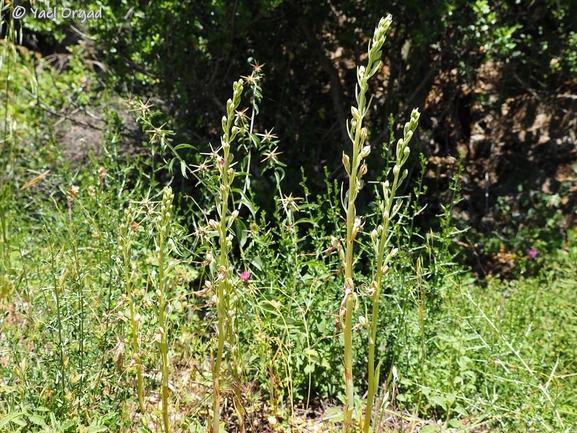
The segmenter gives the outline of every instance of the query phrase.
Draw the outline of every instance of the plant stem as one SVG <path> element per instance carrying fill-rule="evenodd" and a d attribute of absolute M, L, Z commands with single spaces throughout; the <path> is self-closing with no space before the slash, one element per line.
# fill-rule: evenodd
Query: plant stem
<path fill-rule="evenodd" d="M 230 152 L 230 145 L 239 131 L 238 127 L 233 127 L 236 109 L 239 105 L 243 87 L 243 81 L 239 80 L 233 84 L 233 99 L 227 100 L 227 114 L 223 119 L 223 136 L 221 140 L 223 152 L 223 161 L 217 160 L 218 169 L 220 173 L 220 196 L 217 196 L 217 210 L 220 221 L 214 225 L 218 228 L 220 249 L 219 269 L 217 277 L 217 298 L 218 338 L 216 358 L 213 365 L 213 385 L 214 389 L 213 412 L 213 417 L 211 429 L 211 433 L 218 433 L 220 429 L 220 389 L 219 385 L 224 347 L 227 336 L 232 338 L 233 332 L 231 325 L 228 334 L 226 323 L 229 307 L 230 284 L 228 276 L 229 272 L 229 260 L 228 256 L 229 248 L 228 229 L 233 222 L 234 214 L 227 218 L 229 197 L 232 183 L 234 179 L 234 171 L 230 166 L 232 159 Z M 240 424 L 243 425 L 242 414 L 239 414 Z"/>
<path fill-rule="evenodd" d="M 137 311 L 134 297 L 130 264 L 130 257 L 131 239 L 135 231 L 130 227 L 135 214 L 131 206 L 125 212 L 125 223 L 122 229 L 122 233 L 119 242 L 121 248 L 122 248 L 124 279 L 126 287 L 126 291 L 129 301 L 130 315 L 131 335 L 133 356 L 135 363 L 137 378 L 137 391 L 140 410 L 144 414 L 146 410 L 144 399 L 144 383 L 142 369 L 142 357 L 140 352 L 140 348 L 138 336 L 139 323 L 137 319 Z"/>
<path fill-rule="evenodd" d="M 60 368 L 60 380 L 62 396 L 62 401 L 66 402 L 65 396 L 66 394 L 66 380 L 67 376 L 66 371 L 66 365 L 64 351 L 64 340 L 62 332 L 63 328 L 61 313 L 61 303 L 60 294 L 63 290 L 65 280 L 68 275 L 68 270 L 65 270 L 57 282 L 56 275 L 57 275 L 56 262 L 57 256 L 53 248 L 55 246 L 51 243 L 49 243 L 49 247 L 51 258 L 51 272 L 53 279 L 53 293 L 56 306 L 57 325 Z"/>
<path fill-rule="evenodd" d="M 354 238 L 355 234 L 353 230 L 354 223 L 356 216 L 356 211 L 354 203 L 357 185 L 356 168 L 354 168 L 349 179 L 349 193 L 347 211 L 347 234 L 345 252 L 346 261 L 345 264 L 345 315 L 344 338 L 344 368 L 346 392 L 346 399 L 344 417 L 345 427 L 345 431 L 349 432 L 351 427 L 354 396 L 354 384 L 352 374 L 352 347 L 353 343 L 352 332 L 352 317 L 354 301 L 353 270 L 353 254 Z M 353 168 L 356 167 L 357 144 L 353 141 Z"/>
<path fill-rule="evenodd" d="M 357 107 L 351 107 L 352 117 L 351 121 L 347 128 L 349 137 L 352 142 L 352 162 L 347 155 L 343 155 L 343 163 L 349 176 L 349 188 L 347 193 L 346 216 L 347 232 L 345 250 L 345 278 L 344 301 L 340 308 L 344 310 L 344 367 L 346 394 L 344 414 L 344 429 L 347 433 L 351 430 L 354 399 L 354 386 L 352 368 L 353 346 L 353 312 L 355 293 L 353 274 L 353 263 L 354 243 L 358 232 L 362 230 L 361 219 L 357 219 L 355 203 L 358 193 L 362 187 L 362 176 L 367 172 L 367 166 L 362 162 L 370 153 L 370 146 L 366 145 L 368 131 L 363 125 L 363 121 L 366 114 L 366 93 L 368 89 L 368 79 L 375 74 L 380 64 L 381 48 L 384 42 L 386 33 L 392 22 L 392 18 L 390 15 L 386 18 L 381 19 L 375 31 L 374 36 L 369 46 L 367 67 L 360 66 L 357 70 L 358 86 L 356 92 Z"/>
<path fill-rule="evenodd" d="M 387 259 L 384 257 L 385 251 L 388 241 L 388 235 L 390 219 L 389 217 L 392 203 L 396 191 L 398 180 L 398 170 L 390 193 L 390 198 L 384 205 L 385 211 L 383 212 L 384 218 L 384 226 L 381 227 L 381 237 L 378 245 L 377 258 L 377 269 L 375 279 L 371 320 L 371 327 L 368 342 L 369 346 L 368 373 L 368 388 L 364 424 L 364 432 L 368 433 L 371 423 L 371 419 L 374 400 L 379 380 L 379 366 L 375 366 L 376 335 L 377 331 L 380 294 L 382 283 L 382 279 L 386 270 L 385 268 Z"/>
<path fill-rule="evenodd" d="M 369 346 L 368 383 L 367 401 L 363 426 L 363 432 L 368 433 L 370 429 L 372 412 L 375 394 L 379 384 L 379 371 L 380 365 L 375 366 L 376 336 L 377 331 L 380 294 L 383 278 L 388 271 L 388 263 L 398 252 L 397 248 L 393 249 L 385 256 L 389 241 L 389 233 L 391 222 L 400 209 L 402 201 L 395 202 L 397 188 L 407 175 L 407 170 L 401 171 L 409 156 L 410 152 L 408 145 L 417 126 L 419 115 L 418 110 L 413 110 L 410 121 L 404 126 L 404 137 L 397 142 L 396 161 L 393 170 L 393 181 L 391 186 L 388 181 L 382 182 L 383 200 L 381 204 L 382 222 L 371 234 L 377 258 L 377 264 L 376 274 L 371 286 L 373 293 L 372 297 L 373 303 L 372 307 L 371 326 L 368 341 Z"/>
<path fill-rule="evenodd" d="M 165 323 L 166 305 L 167 294 L 165 261 L 167 256 L 166 244 L 169 236 L 171 227 L 170 220 L 172 208 L 173 193 L 170 187 L 165 187 L 161 204 L 161 209 L 159 229 L 158 258 L 159 271 L 158 276 L 158 287 L 157 294 L 159 303 L 158 308 L 159 340 L 162 368 L 162 408 L 164 431 L 166 433 L 170 432 L 168 400 L 168 388 L 169 370 L 168 347 L 167 337 L 168 331 Z"/>

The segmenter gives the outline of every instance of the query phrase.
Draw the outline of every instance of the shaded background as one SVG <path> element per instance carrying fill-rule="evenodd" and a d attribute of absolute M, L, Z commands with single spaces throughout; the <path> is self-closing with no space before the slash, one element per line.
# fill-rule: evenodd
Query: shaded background
<path fill-rule="evenodd" d="M 324 166 L 329 167 L 331 179 L 346 180 L 340 161 L 342 153 L 349 148 L 345 125 L 354 96 L 357 65 L 363 62 L 368 41 L 379 18 L 391 12 L 395 21 L 383 51 L 383 67 L 371 81 L 372 105 L 368 120 L 373 148 L 368 177 L 377 178 L 384 168 L 378 148 L 389 140 L 387 125 L 392 114 L 397 132 L 415 106 L 424 114 L 412 146 L 427 156 L 428 213 L 424 213 L 420 222 L 424 228 L 450 199 L 449 182 L 458 169 L 460 154 L 464 170 L 461 175 L 463 200 L 455 210 L 455 217 L 474 230 L 462 242 L 472 255 L 468 258 L 478 274 L 507 273 L 507 260 L 483 252 L 475 235 L 496 234 L 506 240 L 515 236 L 503 228 L 543 223 L 530 211 L 540 205 L 535 195 L 544 194 L 556 198 L 552 211 L 563 215 L 560 231 L 573 223 L 575 196 L 577 69 L 577 5 L 574 1 L 538 0 L 465 1 L 423 0 L 378 2 L 358 1 L 236 0 L 232 1 L 200 0 L 151 2 L 101 1 L 62 1 L 59 7 L 102 10 L 102 18 L 82 22 L 67 20 L 34 20 L 30 13 L 23 21 L 24 45 L 51 59 L 55 66 L 64 67 L 72 47 L 79 47 L 107 86 L 113 86 L 122 94 L 149 98 L 162 109 L 170 127 L 176 131 L 174 143 L 187 142 L 197 147 L 186 159 L 197 162 L 210 143 L 219 143 L 220 120 L 234 80 L 250 74 L 249 60 L 264 64 L 263 98 L 255 128 L 259 132 L 273 129 L 280 138 L 281 160 L 287 164 L 283 190 L 298 192 L 302 166 L 308 175 L 312 193 L 324 192 Z M 254 169 L 254 186 L 264 207 L 275 183 Z M 67 149 L 83 136 L 82 122 L 87 123 L 86 134 L 94 133 L 94 122 L 85 116 Z M 126 134 L 126 146 L 139 146 L 139 134 Z M 419 175 L 417 152 L 412 152 L 411 176 Z M 194 184 L 181 180 L 181 189 L 194 195 Z M 372 199 L 370 190 L 361 198 L 366 205 Z M 35 8 L 47 8 L 44 2 L 35 2 Z"/>

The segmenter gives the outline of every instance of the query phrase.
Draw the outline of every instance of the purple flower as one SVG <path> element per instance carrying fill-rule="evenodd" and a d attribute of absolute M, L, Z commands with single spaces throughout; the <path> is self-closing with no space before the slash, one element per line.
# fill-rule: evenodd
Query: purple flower
<path fill-rule="evenodd" d="M 244 282 L 248 282 L 250 275 L 251 274 L 247 271 L 244 271 L 239 274 L 240 279 Z"/>
<path fill-rule="evenodd" d="M 531 249 L 526 250 L 527 257 L 531 259 L 535 259 L 537 257 L 538 253 L 538 252 L 535 248 L 531 248 Z"/>

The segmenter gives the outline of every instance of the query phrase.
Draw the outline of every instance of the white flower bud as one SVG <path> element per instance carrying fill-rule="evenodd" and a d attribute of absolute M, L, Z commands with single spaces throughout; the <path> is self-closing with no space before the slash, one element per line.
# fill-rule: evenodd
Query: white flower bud
<path fill-rule="evenodd" d="M 370 234 L 372 242 L 376 245 L 378 237 L 378 233 L 376 229 L 373 229 Z"/>
<path fill-rule="evenodd" d="M 404 150 L 404 141 L 403 139 L 399 139 L 397 142 L 396 152 L 396 156 L 397 160 L 400 160 L 402 155 L 402 151 Z"/>
<path fill-rule="evenodd" d="M 370 145 L 366 145 L 368 146 L 364 146 L 360 154 L 360 158 L 366 158 L 370 153 L 371 149 Z"/>
<path fill-rule="evenodd" d="M 333 236 L 331 236 L 331 244 L 333 248 L 339 248 L 337 247 L 341 245 L 340 244 L 339 239 Z"/>
<path fill-rule="evenodd" d="M 358 118 L 359 116 L 359 112 L 357 108 L 353 106 L 351 106 L 351 114 L 353 118 Z"/>
<path fill-rule="evenodd" d="M 408 121 L 407 124 L 406 122 L 404 126 L 404 130 L 403 132 L 405 136 L 406 136 L 411 129 L 411 125 Z"/>
<path fill-rule="evenodd" d="M 413 134 L 413 132 L 414 131 L 410 130 L 405 134 L 404 141 L 405 145 L 409 143 L 409 142 L 412 138 Z"/>

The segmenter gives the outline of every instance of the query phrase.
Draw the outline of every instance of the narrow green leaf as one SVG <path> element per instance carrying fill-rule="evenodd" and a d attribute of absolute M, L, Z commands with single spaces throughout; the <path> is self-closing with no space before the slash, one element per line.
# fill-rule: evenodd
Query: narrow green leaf
<path fill-rule="evenodd" d="M 187 173 L 186 172 L 187 166 L 185 161 L 184 160 L 180 160 L 180 162 L 181 174 L 182 174 L 184 178 L 188 179 Z"/>
<path fill-rule="evenodd" d="M 247 239 L 247 235 L 248 231 L 245 224 L 244 223 L 240 218 L 236 218 L 235 222 L 236 234 L 240 247 L 242 248 L 245 246 Z"/>
<path fill-rule="evenodd" d="M 260 271 L 264 270 L 263 269 L 263 263 L 259 256 L 255 257 L 251 260 L 251 264 L 257 269 Z"/>
<path fill-rule="evenodd" d="M 186 149 L 191 149 L 195 150 L 196 148 L 196 147 L 190 144 L 185 143 L 181 143 L 174 147 L 175 150 Z"/>
<path fill-rule="evenodd" d="M 255 217 L 258 210 L 258 206 L 257 208 L 241 189 L 236 189 L 235 187 L 234 192 L 240 195 L 242 197 L 237 200 L 238 203 L 240 203 L 248 208 L 251 213 L 253 217 Z"/>
<path fill-rule="evenodd" d="M 325 418 L 328 418 L 331 422 L 335 423 L 343 421 L 344 417 L 344 416 L 343 412 L 341 408 L 336 407 L 328 410 L 325 415 Z"/>
<path fill-rule="evenodd" d="M 7 425 L 11 422 L 13 422 L 21 426 L 25 426 L 26 424 L 27 423 L 20 419 L 20 418 L 24 416 L 24 412 L 16 412 L 11 414 L 10 414 L 0 420 L 0 428 L 1 428 Z"/>

